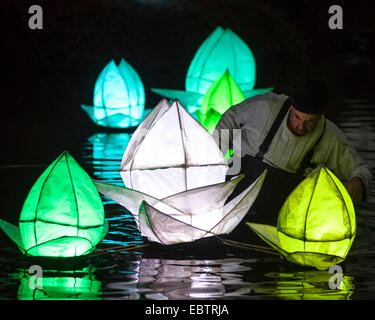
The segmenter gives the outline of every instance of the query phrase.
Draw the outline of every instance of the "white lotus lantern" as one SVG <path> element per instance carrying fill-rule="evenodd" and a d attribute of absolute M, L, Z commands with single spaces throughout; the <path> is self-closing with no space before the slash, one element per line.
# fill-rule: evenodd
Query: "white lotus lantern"
<path fill-rule="evenodd" d="M 201 124 L 196 121 L 176 100 L 171 106 L 167 100 L 162 100 L 144 120 L 134 133 L 125 151 L 120 170 L 125 187 L 116 186 L 98 181 L 95 182 L 99 192 L 127 208 L 133 215 L 142 234 L 152 241 L 168 245 L 176 243 L 193 241 L 205 237 L 230 232 L 239 224 L 254 202 L 264 181 L 266 171 L 251 185 L 239 195 L 225 204 L 227 199 L 243 176 L 238 176 L 226 182 L 225 178 L 228 167 L 224 158 L 214 139 Z"/>

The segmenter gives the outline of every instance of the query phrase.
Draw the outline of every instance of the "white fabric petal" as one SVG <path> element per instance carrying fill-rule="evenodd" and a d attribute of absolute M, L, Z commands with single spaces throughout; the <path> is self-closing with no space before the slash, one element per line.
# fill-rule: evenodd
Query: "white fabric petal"
<path fill-rule="evenodd" d="M 134 134 L 126 149 L 120 169 L 120 173 L 126 187 L 137 190 L 158 198 L 163 198 L 176 193 L 203 186 L 219 183 L 225 181 L 225 177 L 228 167 L 223 155 L 217 145 L 214 139 L 180 104 L 177 100 L 170 106 L 164 99 L 146 118 Z"/>

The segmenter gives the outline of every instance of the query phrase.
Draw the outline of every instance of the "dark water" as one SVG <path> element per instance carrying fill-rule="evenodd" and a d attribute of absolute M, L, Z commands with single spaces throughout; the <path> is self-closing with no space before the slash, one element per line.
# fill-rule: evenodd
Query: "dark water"
<path fill-rule="evenodd" d="M 18 250 L 8 238 L 1 234 L 0 259 L 0 299 L 148 299 L 162 300 L 173 299 L 369 299 L 375 298 L 375 252 L 373 245 L 375 238 L 375 187 L 373 179 L 371 185 L 372 189 L 368 203 L 356 207 L 358 232 L 352 248 L 345 262 L 341 264 L 344 276 L 338 289 L 330 289 L 329 282 L 333 275 L 327 271 L 319 271 L 287 264 L 279 256 L 226 245 L 205 240 L 195 246 L 161 247 L 141 247 L 135 250 L 104 252 L 99 250 L 116 246 L 134 244 L 140 245 L 144 244 L 127 210 L 103 197 L 107 220 L 110 225 L 109 233 L 97 247 L 93 255 L 88 259 L 54 262 L 23 258 Z M 127 133 L 96 133 L 80 142 L 80 151 L 75 157 L 93 178 L 112 183 L 122 185 L 122 181 L 118 171 L 124 150 L 131 136 Z M 374 175 L 375 151 L 375 117 L 374 100 L 366 98 L 354 98 L 343 101 L 343 111 L 337 114 L 335 121 L 361 155 L 369 164 Z M 3 178 L 11 181 L 9 195 L 13 192 L 28 173 L 39 176 L 46 166 L 41 164 L 35 166 L 1 167 Z M 33 264 L 40 264 L 43 269 L 43 290 L 29 288 L 29 267 Z M 16 211 L 9 222 L 18 223 Z"/>

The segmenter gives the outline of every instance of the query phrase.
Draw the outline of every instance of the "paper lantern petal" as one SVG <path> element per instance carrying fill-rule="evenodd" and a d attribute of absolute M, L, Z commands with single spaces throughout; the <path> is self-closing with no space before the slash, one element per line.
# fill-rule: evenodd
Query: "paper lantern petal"
<path fill-rule="evenodd" d="M 172 105 L 158 108 L 158 113 L 152 112 L 145 120 L 146 124 L 134 133 L 124 154 L 123 162 L 120 168 L 120 173 L 126 187 L 138 190 L 160 199 L 179 192 L 198 187 L 218 183 L 224 181 L 228 166 L 214 139 L 176 100 Z"/>
<path fill-rule="evenodd" d="M 185 83 L 186 91 L 198 92 L 204 95 L 210 86 L 228 69 L 231 74 L 240 87 L 242 91 L 252 90 L 255 84 L 256 72 L 255 60 L 252 52 L 245 42 L 236 34 L 231 30 L 218 27 L 211 33 L 201 45 L 194 56 L 188 70 Z"/>
<path fill-rule="evenodd" d="M 191 107 L 195 107 L 198 109 L 201 104 L 204 95 L 200 93 L 196 92 L 192 92 L 180 90 L 166 89 L 152 88 L 151 91 L 163 97 L 173 100 L 179 100 L 181 104 L 187 108 L 190 114 L 190 112 L 194 109 Z"/>
<path fill-rule="evenodd" d="M 246 99 L 262 94 L 273 91 L 274 89 L 274 87 L 271 87 L 267 88 L 259 88 L 246 91 L 243 91 L 243 93 Z"/>
<path fill-rule="evenodd" d="M 0 227 L 4 232 L 20 249 L 20 250 L 24 252 L 25 250 L 22 241 L 22 239 L 20 231 L 18 227 L 12 224 L 7 222 L 0 219 Z"/>
<path fill-rule="evenodd" d="M 224 206 L 222 214 L 224 218 L 210 231 L 216 234 L 223 234 L 221 233 L 229 234 L 240 223 L 252 206 L 256 199 L 263 185 L 267 170 L 265 170 L 253 183 L 240 194 Z"/>
<path fill-rule="evenodd" d="M 225 202 L 243 176 L 241 175 L 219 184 L 211 185 L 188 190 L 162 199 L 158 199 L 146 194 L 132 189 L 98 181 L 94 181 L 97 188 L 100 193 L 106 196 L 129 210 L 135 218 L 136 222 L 138 219 L 138 212 L 142 201 L 146 201 L 150 205 L 154 206 L 158 205 L 158 208 L 162 208 L 163 203 L 179 211 L 183 215 L 185 212 L 189 217 L 196 216 L 200 219 L 198 215 L 219 210 L 223 207 Z"/>
<path fill-rule="evenodd" d="M 227 69 L 222 76 L 221 76 L 213 83 L 204 96 L 199 113 L 199 120 L 206 129 L 211 133 L 212 133 L 220 119 L 223 113 L 224 113 L 231 107 L 245 100 L 245 97 L 241 90 L 235 81 L 230 74 Z"/>
<path fill-rule="evenodd" d="M 176 219 L 171 216 L 160 211 L 144 202 L 143 202 L 139 211 L 139 217 L 140 231 L 152 241 L 161 243 L 167 245 L 185 242 L 191 242 L 209 235 L 207 231 L 199 229 L 181 221 Z"/>
<path fill-rule="evenodd" d="M 167 244 L 193 241 L 202 237 L 215 234 L 229 233 L 239 224 L 254 202 L 262 186 L 266 174 L 266 170 L 257 180 L 239 195 L 224 206 L 225 202 L 243 176 L 239 176 L 220 184 L 202 187 L 186 191 L 160 200 L 133 190 L 97 181 L 95 183 L 100 192 L 121 204 L 131 211 L 143 236 L 146 236 L 149 240 Z M 185 233 L 180 235 L 181 230 Z"/>
<path fill-rule="evenodd" d="M 80 256 L 88 254 L 92 252 L 94 248 L 92 243 L 87 239 L 82 237 L 68 236 L 63 237 L 47 241 L 43 243 L 30 248 L 26 251 L 26 255 L 35 256 L 61 257 L 73 257 Z"/>
<path fill-rule="evenodd" d="M 282 249 L 281 250 L 281 245 L 278 238 L 277 229 L 276 227 L 262 224 L 253 223 L 247 222 L 246 224 L 263 240 L 273 248 L 277 250 L 281 255 L 287 256 L 288 254 L 287 252 Z"/>
<path fill-rule="evenodd" d="M 312 266 L 319 270 L 327 270 L 332 266 L 341 263 L 344 259 L 344 258 L 337 256 L 320 253 L 314 252 L 293 252 L 286 257 L 288 261 L 299 265 L 308 266 Z"/>
<path fill-rule="evenodd" d="M 156 198 L 148 195 L 139 191 L 128 188 L 99 181 L 94 181 L 97 189 L 100 193 L 114 201 L 129 210 L 134 217 L 136 222 L 138 223 L 138 216 L 139 208 L 142 202 L 142 201 L 146 201 L 151 204 L 154 204 L 160 201 Z"/>
<path fill-rule="evenodd" d="M 96 125 L 105 127 L 114 128 L 123 128 L 136 127 L 150 111 L 149 109 L 144 109 L 138 106 L 132 107 L 123 108 L 122 110 L 108 108 L 106 107 L 101 107 L 81 105 L 82 109 L 87 113 L 90 118 Z M 126 110 L 126 114 L 119 112 Z M 137 116 L 141 113 L 141 117 Z"/>

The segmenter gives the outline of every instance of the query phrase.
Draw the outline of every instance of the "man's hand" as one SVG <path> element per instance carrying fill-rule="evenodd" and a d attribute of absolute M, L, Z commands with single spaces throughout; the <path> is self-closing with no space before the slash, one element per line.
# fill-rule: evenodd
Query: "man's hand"
<path fill-rule="evenodd" d="M 353 177 L 347 182 L 346 187 L 346 188 L 348 192 L 351 197 L 354 204 L 358 204 L 363 198 L 364 194 L 364 188 L 362 180 L 358 177 Z"/>

